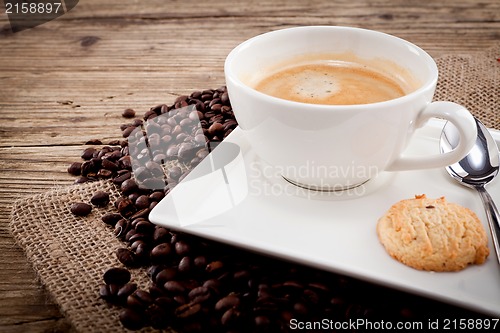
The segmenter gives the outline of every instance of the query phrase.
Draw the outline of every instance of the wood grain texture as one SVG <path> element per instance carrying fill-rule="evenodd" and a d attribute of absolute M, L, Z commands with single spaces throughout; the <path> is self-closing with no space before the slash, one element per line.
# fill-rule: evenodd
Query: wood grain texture
<path fill-rule="evenodd" d="M 12 202 L 21 196 L 45 191 L 53 187 L 71 184 L 74 179 L 65 172 L 69 163 L 78 159 L 86 141 L 96 138 L 106 141 L 120 138 L 119 125 L 127 121 L 121 117 L 122 110 L 131 107 L 141 114 L 156 104 L 171 103 L 176 96 L 200 89 L 215 88 L 224 84 L 223 65 L 226 54 L 239 43 L 252 36 L 276 29 L 301 25 L 347 25 L 379 30 L 404 38 L 422 47 L 434 56 L 482 51 L 500 40 L 500 2 L 496 0 L 426 1 L 388 0 L 364 1 L 300 1 L 270 0 L 240 1 L 214 0 L 210 2 L 164 0 L 136 1 L 111 0 L 107 1 L 83 0 L 71 11 L 58 19 L 32 29 L 13 34 L 9 32 L 9 23 L 2 9 L 0 19 L 0 252 L 0 332 L 64 332 L 73 330 L 37 280 L 21 249 L 15 244 L 7 228 Z"/>

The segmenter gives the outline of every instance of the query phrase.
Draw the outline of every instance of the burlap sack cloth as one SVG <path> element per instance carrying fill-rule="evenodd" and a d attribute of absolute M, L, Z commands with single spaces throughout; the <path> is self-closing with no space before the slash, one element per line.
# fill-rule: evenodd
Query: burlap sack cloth
<path fill-rule="evenodd" d="M 83 332 L 110 332 L 125 331 L 118 320 L 118 308 L 110 306 L 99 298 L 98 291 L 104 271 L 111 267 L 121 266 L 114 254 L 115 250 L 123 245 L 114 235 L 110 227 L 105 226 L 100 219 L 102 215 L 114 209 L 110 203 L 106 209 L 96 209 L 86 218 L 76 217 L 69 212 L 68 203 L 76 201 L 89 202 L 90 198 L 98 188 L 110 192 L 112 203 L 119 195 L 112 183 L 104 181 L 54 189 L 46 193 L 33 196 L 15 202 L 10 222 L 11 231 L 16 240 L 24 250 L 40 280 L 52 295 L 64 314 L 77 330 Z M 500 110 L 498 105 L 500 72 L 500 44 L 482 53 L 462 56 L 446 56 L 436 59 L 441 73 L 435 100 L 447 100 L 456 102 L 466 106 L 489 127 L 500 129 Z M 133 280 L 140 286 L 148 286 L 149 280 L 144 269 L 133 270 Z"/>

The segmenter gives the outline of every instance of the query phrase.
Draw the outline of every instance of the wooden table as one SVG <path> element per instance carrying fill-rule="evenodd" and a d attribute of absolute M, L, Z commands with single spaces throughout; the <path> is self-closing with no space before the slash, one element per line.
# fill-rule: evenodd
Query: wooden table
<path fill-rule="evenodd" d="M 223 65 L 226 54 L 237 44 L 254 35 L 276 29 L 300 25 L 345 25 L 374 29 L 397 35 L 421 46 L 433 56 L 455 53 L 471 53 L 484 50 L 500 39 L 500 2 L 496 0 L 412 1 L 403 0 L 345 1 L 303 1 L 277 0 L 239 1 L 214 0 L 210 2 L 195 0 L 108 1 L 86 0 L 81 2 L 64 16 L 35 28 L 12 34 L 3 8 L 0 20 L 0 213 L 0 332 L 71 331 L 71 327 L 35 276 L 21 249 L 15 244 L 7 228 L 12 203 L 16 198 L 74 182 L 65 170 L 71 161 L 77 161 L 86 141 L 95 138 L 105 141 L 120 138 L 119 125 L 126 122 L 121 116 L 122 109 L 132 107 L 141 115 L 155 104 L 172 102 L 176 96 L 199 89 L 214 88 L 224 84 Z"/>

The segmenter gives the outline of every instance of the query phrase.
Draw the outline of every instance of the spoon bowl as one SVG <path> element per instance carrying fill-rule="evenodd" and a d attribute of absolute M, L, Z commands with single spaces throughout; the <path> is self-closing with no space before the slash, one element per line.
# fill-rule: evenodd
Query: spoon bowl
<path fill-rule="evenodd" d="M 481 197 L 486 213 L 498 262 L 500 263 L 500 219 L 497 207 L 491 197 L 484 187 L 493 180 L 498 175 L 500 167 L 500 156 L 498 148 L 493 138 L 486 127 L 477 119 L 475 119 L 478 133 L 475 144 L 469 153 L 463 159 L 456 163 L 446 167 L 447 172 L 462 185 L 476 189 Z M 448 152 L 454 149 L 458 144 L 460 138 L 458 131 L 452 123 L 447 122 L 443 129 L 440 140 L 440 148 L 442 153 Z"/>

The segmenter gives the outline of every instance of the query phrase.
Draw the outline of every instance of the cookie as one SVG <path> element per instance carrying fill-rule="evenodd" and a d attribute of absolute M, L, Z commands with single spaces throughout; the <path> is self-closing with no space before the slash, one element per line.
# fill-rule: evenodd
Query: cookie
<path fill-rule="evenodd" d="M 429 199 L 423 194 L 412 199 L 403 200 L 393 205 L 379 220 L 377 226 L 377 233 L 380 241 L 391 256 L 406 265 L 421 270 L 441 272 L 446 271 L 459 271 L 471 264 L 483 264 L 489 254 L 488 242 L 485 229 L 475 213 L 469 209 L 456 204 L 447 202 L 444 197 L 437 199 Z"/>

